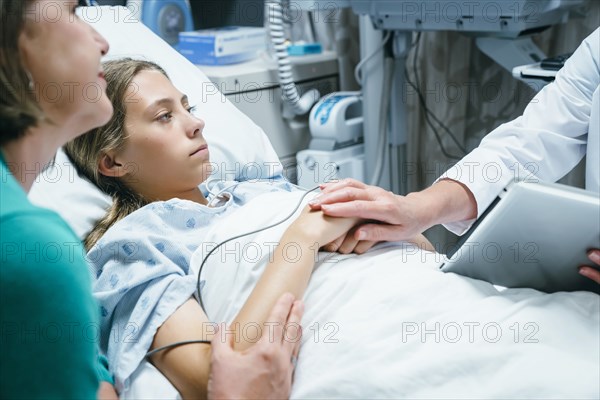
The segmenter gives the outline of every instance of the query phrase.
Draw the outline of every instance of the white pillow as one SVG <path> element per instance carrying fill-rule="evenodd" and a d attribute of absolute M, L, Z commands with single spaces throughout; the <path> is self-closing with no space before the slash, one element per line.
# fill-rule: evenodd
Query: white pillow
<path fill-rule="evenodd" d="M 206 121 L 204 135 L 210 146 L 211 162 L 215 164 L 211 179 L 216 178 L 231 180 L 269 179 L 282 174 L 282 166 L 266 134 L 249 118 L 228 101 L 199 69 L 144 25 L 132 19 L 128 7 L 80 7 L 79 15 L 107 39 L 110 45 L 108 59 L 128 57 L 156 62 L 165 69 L 175 86 L 189 97 L 190 104 L 198 106 L 196 114 Z M 43 173 L 34 185 L 29 196 L 35 204 L 57 211 L 71 226 L 81 239 L 90 231 L 95 221 L 102 217 L 110 204 L 110 199 L 87 181 L 79 177 L 65 155 L 59 150 L 55 165 Z"/>

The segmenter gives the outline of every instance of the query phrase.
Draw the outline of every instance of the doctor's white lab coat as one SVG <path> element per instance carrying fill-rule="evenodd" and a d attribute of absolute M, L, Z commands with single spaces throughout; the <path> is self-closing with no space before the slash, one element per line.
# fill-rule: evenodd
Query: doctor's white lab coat
<path fill-rule="evenodd" d="M 540 91 L 527 106 L 522 116 L 500 126 L 486 136 L 478 147 L 440 177 L 453 179 L 466 185 L 473 193 L 477 202 L 478 218 L 503 189 L 513 180 L 520 180 L 553 182 L 559 180 L 578 164 L 586 153 L 586 189 L 600 194 L 600 27 L 586 38 L 557 74 L 555 80 Z M 446 228 L 460 236 L 472 225 L 472 220 L 446 224 Z"/>

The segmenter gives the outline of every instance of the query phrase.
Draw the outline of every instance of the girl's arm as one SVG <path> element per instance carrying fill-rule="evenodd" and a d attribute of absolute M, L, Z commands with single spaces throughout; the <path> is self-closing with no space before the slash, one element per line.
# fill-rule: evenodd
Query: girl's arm
<path fill-rule="evenodd" d="M 303 312 L 303 305 L 301 301 L 294 301 L 294 297 L 288 292 L 279 297 L 268 318 L 273 328 L 269 334 L 265 335 L 252 347 L 242 352 L 234 351 L 234 344 L 238 335 L 221 324 L 218 335 L 214 334 L 215 330 L 195 300 L 191 299 L 182 305 L 159 329 L 154 339 L 152 350 L 157 348 L 180 341 L 212 338 L 212 347 L 206 344 L 189 344 L 160 352 L 152 356 L 151 360 L 178 390 L 183 399 L 207 398 L 210 392 L 213 398 L 266 398 L 281 399 L 288 398 L 291 390 L 291 381 L 294 365 L 290 362 L 292 357 L 298 355 L 301 333 L 299 328 Z M 289 324 L 291 330 L 296 330 L 293 334 L 294 340 L 286 340 L 285 328 Z"/>
<path fill-rule="evenodd" d="M 307 208 L 293 224 L 287 229 L 275 251 L 273 257 L 242 309 L 235 319 L 230 328 L 240 340 L 235 340 L 233 346 L 236 350 L 248 352 L 255 343 L 246 340 L 241 333 L 245 324 L 250 323 L 264 325 L 267 321 L 263 333 L 282 327 L 286 321 L 270 320 L 269 313 L 283 293 L 290 292 L 296 298 L 301 298 L 306 287 L 314 266 L 316 250 L 351 228 L 358 220 L 352 219 L 328 217 L 319 211 L 311 211 Z M 204 344 L 190 344 L 161 352 L 153 356 L 151 361 L 171 382 L 178 390 L 184 399 L 193 398 L 205 398 L 207 394 L 207 386 L 210 369 L 211 347 Z M 214 330 L 200 306 L 194 299 L 190 299 L 172 314 L 158 330 L 154 338 L 152 349 L 180 341 L 193 340 L 211 340 L 214 335 Z M 293 263 L 284 251 L 293 243 L 295 249 L 302 249 L 301 253 L 293 256 Z"/>
<path fill-rule="evenodd" d="M 234 346 L 238 350 L 245 350 L 254 343 L 247 340 L 243 334 L 245 324 L 264 325 L 269 311 L 282 293 L 289 292 L 298 298 L 302 298 L 315 264 L 315 260 L 318 249 L 346 232 L 360 221 L 356 218 L 339 218 L 327 216 L 320 211 L 312 211 L 307 207 L 293 224 L 286 230 L 274 252 L 272 260 L 267 266 L 261 277 L 244 305 L 232 324 L 231 328 L 236 330 L 241 340 L 236 342 Z M 265 325 L 262 332 L 269 332 L 270 327 Z"/>
<path fill-rule="evenodd" d="M 157 353 L 151 357 L 151 361 L 167 378 L 178 390 L 183 399 L 189 399 L 206 398 L 207 390 L 207 385 L 210 369 L 211 347 L 207 344 L 187 344 Z M 211 340 L 214 335 L 214 328 L 195 299 L 190 298 L 169 317 L 159 328 L 155 334 L 151 349 L 153 350 L 177 342 L 191 340 Z"/>

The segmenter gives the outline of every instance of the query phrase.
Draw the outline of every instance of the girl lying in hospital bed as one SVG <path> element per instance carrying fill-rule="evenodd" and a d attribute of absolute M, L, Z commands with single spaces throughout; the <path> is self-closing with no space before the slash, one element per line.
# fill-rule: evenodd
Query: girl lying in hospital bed
<path fill-rule="evenodd" d="M 155 64 L 125 59 L 106 63 L 104 67 L 109 96 L 117 111 L 107 126 L 69 144 L 65 149 L 79 169 L 99 187 L 114 198 L 114 206 L 86 238 L 86 247 L 91 250 L 89 257 L 98 279 L 94 290 L 102 306 L 102 338 L 105 345 L 115 326 L 133 329 L 131 334 L 140 339 L 138 357 L 130 363 L 131 354 L 116 354 L 113 343 L 108 342 L 108 352 L 115 362 L 117 375 L 130 373 L 148 349 L 183 340 L 211 339 L 206 326 L 209 320 L 193 297 L 196 287 L 196 279 L 189 266 L 192 254 L 203 242 L 205 232 L 252 199 L 266 192 L 300 192 L 284 180 L 262 183 L 243 183 L 230 188 L 231 196 L 203 193 L 197 186 L 207 178 L 210 171 L 208 146 L 201 134 L 205 123 L 195 116 L 186 96 L 174 88 L 163 70 Z M 273 262 L 269 264 L 252 294 L 234 321 L 233 327 L 264 323 L 273 304 L 280 295 L 288 291 L 302 297 L 314 265 L 314 252 L 308 248 L 315 245 L 314 250 L 346 233 L 359 220 L 324 217 L 321 212 L 311 212 L 306 208 L 287 230 L 273 253 Z M 209 369 L 210 347 L 201 343 L 158 353 L 152 360 L 185 397 L 205 396 Z M 283 251 L 290 242 L 304 253 L 291 262 Z M 253 343 L 242 336 L 236 347 L 242 350 Z"/>
<path fill-rule="evenodd" d="M 66 151 L 81 172 L 115 200 L 111 209 L 86 238 L 89 260 L 96 278 L 93 291 L 101 306 L 101 346 L 108 356 L 119 389 L 126 391 L 149 350 L 180 341 L 210 339 L 215 331 L 209 321 L 227 321 L 235 335 L 234 346 L 242 351 L 270 331 L 267 314 L 278 297 L 288 290 L 300 298 L 305 292 L 306 308 L 303 342 L 292 397 L 436 397 L 469 395 L 477 397 L 524 396 L 531 387 L 556 392 L 556 385 L 568 391 L 561 393 L 587 397 L 599 394 L 592 377 L 599 367 L 589 358 L 589 346 L 597 345 L 598 332 L 587 321 L 598 321 L 598 313 L 590 292 L 572 296 L 593 307 L 560 314 L 564 302 L 550 301 L 532 292 L 503 297 L 489 284 L 437 272 L 435 253 L 423 251 L 415 244 L 385 244 L 362 256 L 319 253 L 319 249 L 350 231 L 359 220 L 326 217 L 303 206 L 284 224 L 231 242 L 210 257 L 203 270 L 200 285 L 205 310 L 196 301 L 197 273 L 204 257 L 218 242 L 281 220 L 293 210 L 305 193 L 281 178 L 265 182 L 208 182 L 198 187 L 210 174 L 209 150 L 202 136 L 203 121 L 195 117 L 186 96 L 173 87 L 163 70 L 153 63 L 126 59 L 105 63 L 106 89 L 116 111 L 108 125 L 67 144 Z M 205 395 L 209 370 L 210 345 L 190 344 L 154 354 L 150 360 L 186 399 Z M 586 329 L 575 329 L 588 350 L 574 349 L 573 342 L 552 338 L 552 347 L 525 348 L 515 337 L 539 340 L 535 333 L 561 315 Z M 576 375 L 564 368 L 540 374 L 531 368 L 542 355 L 579 363 Z M 502 306 L 491 331 L 478 323 L 493 310 L 497 301 Z M 513 380 L 510 389 L 493 377 L 499 363 L 503 382 Z M 529 375 L 524 381 L 522 368 L 514 368 L 513 362 L 525 363 Z M 428 246 L 421 236 L 412 242 Z M 524 307 L 521 302 L 533 303 L 533 307 Z M 415 352 L 427 348 L 427 354 Z"/>

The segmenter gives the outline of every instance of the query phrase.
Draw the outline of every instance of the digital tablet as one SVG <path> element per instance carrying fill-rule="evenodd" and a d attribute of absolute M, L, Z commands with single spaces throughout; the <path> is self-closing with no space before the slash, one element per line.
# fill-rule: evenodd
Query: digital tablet
<path fill-rule="evenodd" d="M 548 292 L 585 290 L 600 293 L 600 285 L 578 273 L 578 266 L 587 265 L 600 269 L 587 258 L 587 250 L 600 247 L 600 198 L 598 194 L 581 189 L 554 183 L 535 183 L 519 182 L 509 185 L 463 237 L 454 251 L 448 255 L 440 267 L 443 271 L 456 273 L 507 287 L 528 287 Z"/>

